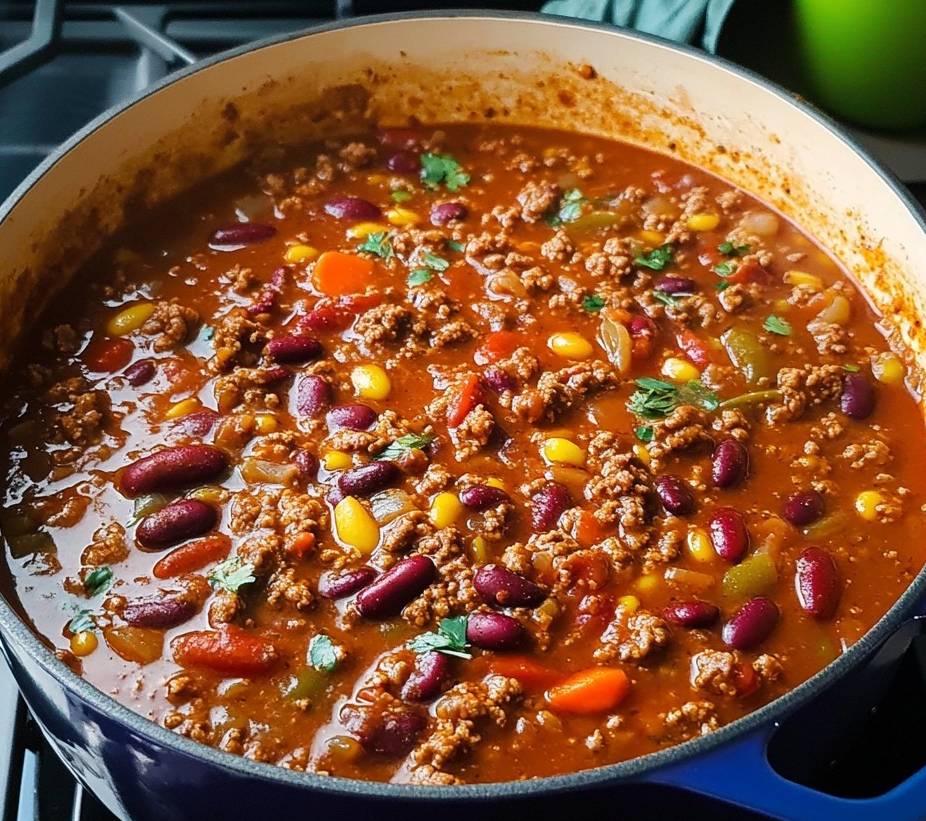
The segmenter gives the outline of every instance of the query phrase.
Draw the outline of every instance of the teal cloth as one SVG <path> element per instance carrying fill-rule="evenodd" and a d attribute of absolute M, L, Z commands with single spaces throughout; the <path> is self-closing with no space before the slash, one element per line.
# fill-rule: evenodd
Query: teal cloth
<path fill-rule="evenodd" d="M 716 50 L 722 26 L 735 0 L 551 0 L 543 6 L 542 11 L 549 14 L 603 22 L 634 29 L 680 42 L 693 43 L 712 53 Z"/>

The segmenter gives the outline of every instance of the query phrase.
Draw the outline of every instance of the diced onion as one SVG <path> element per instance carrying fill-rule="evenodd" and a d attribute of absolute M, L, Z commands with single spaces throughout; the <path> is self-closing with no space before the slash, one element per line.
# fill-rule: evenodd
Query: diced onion
<path fill-rule="evenodd" d="M 511 296 L 519 298 L 526 298 L 528 295 L 526 288 L 517 275 L 510 271 L 505 271 L 488 276 L 485 284 L 485 290 L 490 296 L 494 296 L 498 298 L 503 298 Z"/>
<path fill-rule="evenodd" d="M 599 338 L 602 346 L 607 353 L 608 357 L 619 373 L 624 374 L 630 370 L 632 358 L 632 342 L 629 332 L 625 326 L 608 315 L 604 315 L 601 320 L 599 332 Z"/>
<path fill-rule="evenodd" d="M 262 483 L 280 484 L 285 485 L 290 483 L 298 474 L 298 469 L 295 465 L 287 463 L 277 463 L 254 458 L 249 458 L 244 461 L 241 467 L 242 478 L 249 484 Z"/>
<path fill-rule="evenodd" d="M 759 212 L 748 212 L 742 217 L 740 225 L 743 230 L 749 234 L 754 234 L 760 237 L 771 237 L 776 235 L 779 230 L 780 222 L 777 216 L 770 212 L 763 211 Z"/>
<path fill-rule="evenodd" d="M 701 572 L 679 567 L 671 567 L 665 570 L 664 578 L 668 582 L 678 584 L 686 587 L 698 590 L 705 590 L 714 585 L 714 577 L 706 573 Z"/>
<path fill-rule="evenodd" d="M 680 212 L 678 206 L 672 200 L 664 196 L 658 195 L 649 199 L 643 203 L 643 210 L 648 214 L 670 219 L 676 219 Z"/>
<path fill-rule="evenodd" d="M 373 519 L 380 525 L 388 524 L 403 514 L 416 509 L 414 502 L 407 492 L 399 489 L 389 489 L 376 494 L 370 498 Z"/>

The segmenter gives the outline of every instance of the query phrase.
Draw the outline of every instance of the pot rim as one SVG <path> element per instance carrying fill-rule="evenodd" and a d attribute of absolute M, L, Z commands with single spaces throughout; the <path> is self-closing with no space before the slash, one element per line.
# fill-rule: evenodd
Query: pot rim
<path fill-rule="evenodd" d="M 637 758 L 577 772 L 516 781 L 440 786 L 397 784 L 299 772 L 233 755 L 178 735 L 126 707 L 72 671 L 42 643 L 4 597 L 0 595 L 0 625 L 5 640 L 15 641 L 41 668 L 71 692 L 102 713 L 128 726 L 131 730 L 177 752 L 248 777 L 322 792 L 328 795 L 425 801 L 515 798 L 597 787 L 647 774 L 663 766 L 678 763 L 714 749 L 776 720 L 809 701 L 861 662 L 912 615 L 912 605 L 926 592 L 926 566 L 880 620 L 843 654 L 806 681 L 771 702 L 709 734 Z M 817 122 L 860 157 L 900 200 L 926 234 L 926 212 L 894 174 L 879 163 L 835 119 L 773 82 L 746 68 L 686 44 L 607 24 L 531 12 L 506 12 L 489 10 L 447 9 L 361 16 L 271 36 L 222 52 L 174 72 L 154 84 L 97 116 L 48 155 L 17 187 L 0 206 L 0 224 L 43 176 L 52 171 L 58 160 L 116 116 L 176 82 L 225 61 L 270 46 L 336 30 L 409 21 L 463 18 L 557 26 L 565 29 L 601 31 L 619 39 L 634 40 L 722 68 L 747 83 L 771 93 Z"/>

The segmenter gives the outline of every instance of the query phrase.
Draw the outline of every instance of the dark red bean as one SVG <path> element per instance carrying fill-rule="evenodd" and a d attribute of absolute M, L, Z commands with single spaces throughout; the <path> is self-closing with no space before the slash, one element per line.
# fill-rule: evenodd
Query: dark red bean
<path fill-rule="evenodd" d="M 523 643 L 526 635 L 525 630 L 517 620 L 504 614 L 492 612 L 471 614 L 467 621 L 466 638 L 472 645 L 484 649 L 497 651 L 513 649 Z"/>
<path fill-rule="evenodd" d="M 181 432 L 190 436 L 202 438 L 208 435 L 220 417 L 216 411 L 209 409 L 204 409 L 186 415 L 174 421 L 172 426 L 173 430 Z"/>
<path fill-rule="evenodd" d="M 369 201 L 353 196 L 336 196 L 324 204 L 324 211 L 337 219 L 356 221 L 377 221 L 381 216 L 381 209 Z"/>
<path fill-rule="evenodd" d="M 442 653 L 431 651 L 417 656 L 414 670 L 404 684 L 401 691 L 402 698 L 407 701 L 422 702 L 431 701 L 440 694 L 451 675 L 451 662 L 449 657 Z"/>
<path fill-rule="evenodd" d="M 335 487 L 328 491 L 325 497 L 328 504 L 334 507 L 344 499 L 346 495 L 339 487 Z"/>
<path fill-rule="evenodd" d="M 430 219 L 432 224 L 438 226 L 446 225 L 452 222 L 465 220 L 469 213 L 467 207 L 461 203 L 457 202 L 447 202 L 433 205 L 430 212 Z"/>
<path fill-rule="evenodd" d="M 840 406 L 843 413 L 851 418 L 860 420 L 869 417 L 874 409 L 876 400 L 873 386 L 869 379 L 863 373 L 847 373 L 843 378 L 843 390 L 840 400 Z"/>
<path fill-rule="evenodd" d="M 560 517 L 572 504 L 571 495 L 565 486 L 557 482 L 549 482 L 531 497 L 531 523 L 533 531 L 538 533 L 549 531 L 555 527 Z"/>
<path fill-rule="evenodd" d="M 327 425 L 330 433 L 344 428 L 356 431 L 366 431 L 376 422 L 377 413 L 367 405 L 357 403 L 337 406 L 328 411 L 326 418 Z"/>
<path fill-rule="evenodd" d="M 830 554 L 815 545 L 807 548 L 801 553 L 796 562 L 795 583 L 796 592 L 800 605 L 804 611 L 818 619 L 828 619 L 834 614 L 841 596 L 841 586 L 836 565 Z"/>
<path fill-rule="evenodd" d="M 274 236 L 277 232 L 276 227 L 268 224 L 252 222 L 247 222 L 224 227 L 216 230 L 212 235 L 209 242 L 210 247 L 217 249 L 232 249 L 251 244 L 262 242 Z"/>
<path fill-rule="evenodd" d="M 482 511 L 496 506 L 501 503 L 510 501 L 510 498 L 504 490 L 486 485 L 474 485 L 463 490 L 459 495 L 460 500 L 465 506 L 477 511 Z"/>
<path fill-rule="evenodd" d="M 403 559 L 358 593 L 356 601 L 359 612 L 364 616 L 370 618 L 386 618 L 394 615 L 400 611 L 402 607 L 417 596 L 429 585 L 436 575 L 436 568 L 431 559 L 420 554 Z"/>
<path fill-rule="evenodd" d="M 500 565 L 492 564 L 480 567 L 473 580 L 474 587 L 486 603 L 506 607 L 524 607 L 536 605 L 545 599 L 547 594 L 543 588 L 529 580 Z"/>
<path fill-rule="evenodd" d="M 301 478 L 308 480 L 313 480 L 317 475 L 319 467 L 319 460 L 316 455 L 307 450 L 299 450 L 294 457 L 294 462 L 299 470 Z"/>
<path fill-rule="evenodd" d="M 800 527 L 811 524 L 821 518 L 825 511 L 825 502 L 823 496 L 815 490 L 804 490 L 792 494 L 785 502 L 782 508 L 782 514 L 785 519 L 795 526 Z"/>
<path fill-rule="evenodd" d="M 745 603 L 725 624 L 722 631 L 722 638 L 725 644 L 739 650 L 748 650 L 760 644 L 773 630 L 779 620 L 779 609 L 771 600 L 763 596 L 758 596 Z"/>
<path fill-rule="evenodd" d="M 297 416 L 303 418 L 314 418 L 326 407 L 330 404 L 331 390 L 327 381 L 320 376 L 311 374 L 303 374 L 296 381 L 293 392 L 294 396 L 294 405 Z"/>
<path fill-rule="evenodd" d="M 691 278 L 669 275 L 659 277 L 655 284 L 655 289 L 667 294 L 692 294 L 698 291 L 698 284 Z"/>
<path fill-rule="evenodd" d="M 126 496 L 176 490 L 188 485 L 211 481 L 228 468 L 228 459 L 224 452 L 213 446 L 198 444 L 167 448 L 131 463 L 119 476 L 119 486 Z"/>
<path fill-rule="evenodd" d="M 340 599 L 354 594 L 369 585 L 376 577 L 376 571 L 367 565 L 335 575 L 330 572 L 324 574 L 319 578 L 318 591 L 322 597 L 330 599 Z"/>
<path fill-rule="evenodd" d="M 718 444 L 712 455 L 712 478 L 715 486 L 722 488 L 729 488 L 738 485 L 746 478 L 749 468 L 749 461 L 748 452 L 742 444 L 734 439 L 725 439 Z"/>
<path fill-rule="evenodd" d="M 148 548 L 161 549 L 207 532 L 215 526 L 218 518 L 217 511 L 213 506 L 195 499 L 182 499 L 173 502 L 144 518 L 136 529 L 136 538 L 141 545 Z"/>
<path fill-rule="evenodd" d="M 133 601 L 127 604 L 123 612 L 123 618 L 130 626 L 160 629 L 172 628 L 187 621 L 195 615 L 199 608 L 196 602 L 190 598 L 179 596 L 170 596 L 162 598 L 149 598 Z"/>
<path fill-rule="evenodd" d="M 630 317 L 628 324 L 628 330 L 631 336 L 635 338 L 642 337 L 655 337 L 658 328 L 653 320 L 646 316 L 641 314 L 635 314 Z"/>
<path fill-rule="evenodd" d="M 672 623 L 691 628 L 709 627 L 717 620 L 720 614 L 719 608 L 712 604 L 698 600 L 692 600 L 672 604 L 664 609 L 664 618 Z"/>
<path fill-rule="evenodd" d="M 716 553 L 722 558 L 731 563 L 737 563 L 742 559 L 748 549 L 750 541 L 749 534 L 742 514 L 734 508 L 723 507 L 715 510 L 711 517 L 709 524 L 709 531 L 711 540 Z"/>
<path fill-rule="evenodd" d="M 156 366 L 153 360 L 149 359 L 143 359 L 134 363 L 125 369 L 123 374 L 131 386 L 138 387 L 148 382 L 153 379 L 156 373 Z"/>
<path fill-rule="evenodd" d="M 295 364 L 307 362 L 317 359 L 322 353 L 322 346 L 314 337 L 303 335 L 291 334 L 274 338 L 267 343 L 266 351 L 267 355 L 271 360 L 282 363 Z"/>
<path fill-rule="evenodd" d="M 367 464 L 348 469 L 341 473 L 338 479 L 338 486 L 345 495 L 359 497 L 366 497 L 389 486 L 399 479 L 401 472 L 394 462 L 384 460 L 371 462 Z"/>
<path fill-rule="evenodd" d="M 363 747 L 371 752 L 394 757 L 406 756 L 414 746 L 418 737 L 427 724 L 425 717 L 415 712 L 391 710 L 380 715 L 377 720 L 361 732 L 360 741 Z"/>
<path fill-rule="evenodd" d="M 688 484 L 678 476 L 672 475 L 661 475 L 655 481 L 655 488 L 661 502 L 666 511 L 677 516 L 689 515 L 695 511 L 696 505 L 694 494 Z"/>
<path fill-rule="evenodd" d="M 332 305 L 317 305 L 297 320 L 294 327 L 296 333 L 305 334 L 309 331 L 319 332 L 338 331 L 343 330 L 350 326 L 353 318 L 348 310 Z"/>
<path fill-rule="evenodd" d="M 516 377 L 501 368 L 491 367 L 486 369 L 483 375 L 483 380 L 488 387 L 497 393 L 502 393 L 507 390 L 516 390 L 518 386 L 518 381 Z"/>
<path fill-rule="evenodd" d="M 411 151 L 406 150 L 399 151 L 389 156 L 386 161 L 386 167 L 390 170 L 397 173 L 417 173 L 421 167 L 419 155 Z"/>

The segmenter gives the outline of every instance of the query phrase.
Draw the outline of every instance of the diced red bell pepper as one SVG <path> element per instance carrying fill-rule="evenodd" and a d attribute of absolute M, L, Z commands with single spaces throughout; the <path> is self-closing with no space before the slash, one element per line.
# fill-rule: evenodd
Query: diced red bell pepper
<path fill-rule="evenodd" d="M 733 677 L 738 697 L 745 698 L 759 690 L 760 682 L 757 672 L 750 665 L 743 663 L 736 663 L 733 668 Z"/>
<path fill-rule="evenodd" d="M 658 328 L 653 320 L 643 314 L 637 314 L 630 317 L 626 325 L 632 341 L 631 352 L 632 358 L 639 361 L 648 359 L 654 353 Z"/>
<path fill-rule="evenodd" d="M 84 362 L 88 370 L 95 372 L 114 372 L 122 369 L 130 362 L 134 349 L 134 344 L 127 338 L 93 338 L 85 350 L 83 356 Z"/>
<path fill-rule="evenodd" d="M 700 338 L 694 333 L 687 329 L 682 329 L 676 336 L 677 344 L 691 362 L 701 368 L 705 367 L 711 363 L 711 358 L 710 349 L 705 341 Z"/>
<path fill-rule="evenodd" d="M 512 331 L 503 330 L 488 334 L 483 342 L 474 354 L 474 361 L 478 364 L 483 365 L 496 362 L 510 356 L 523 342 L 522 334 Z"/>
<path fill-rule="evenodd" d="M 161 559 L 154 565 L 153 574 L 157 579 L 165 579 L 179 576 L 199 570 L 209 564 L 225 558 L 229 553 L 231 545 L 230 539 L 225 534 L 213 534 L 184 545 L 172 551 Z"/>
<path fill-rule="evenodd" d="M 483 393 L 480 378 L 475 374 L 470 374 L 463 383 L 457 394 L 449 405 L 447 418 L 449 427 L 456 427 L 461 424 L 471 410 L 483 401 Z"/>
<path fill-rule="evenodd" d="M 201 667 L 229 676 L 247 676 L 268 672 L 278 660 L 278 652 L 270 642 L 233 625 L 226 625 L 223 629 L 196 631 L 181 635 L 172 642 L 173 659 L 176 663 L 185 667 Z"/>

